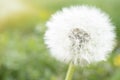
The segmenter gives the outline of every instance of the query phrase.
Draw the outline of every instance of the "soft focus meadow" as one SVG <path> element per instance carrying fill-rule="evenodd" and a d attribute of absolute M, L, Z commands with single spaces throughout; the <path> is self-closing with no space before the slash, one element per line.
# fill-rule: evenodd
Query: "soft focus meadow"
<path fill-rule="evenodd" d="M 49 51 L 44 43 L 44 35 L 46 28 L 45 24 L 46 22 L 51 16 L 54 13 L 58 10 L 60 10 L 64 7 L 68 7 L 72 5 L 88 5 L 95 6 L 101 9 L 108 14 L 109 14 L 116 28 L 117 40 L 116 38 L 117 45 L 114 50 L 111 54 L 108 60 L 108 62 L 101 62 L 95 65 L 90 65 L 89 67 L 85 67 L 84 69 L 78 66 L 76 69 L 73 79 L 74 80 L 120 80 L 120 0 L 0 0 L 0 80 L 64 80 L 68 65 L 62 63 L 56 60 L 52 57 L 51 56 Z"/>

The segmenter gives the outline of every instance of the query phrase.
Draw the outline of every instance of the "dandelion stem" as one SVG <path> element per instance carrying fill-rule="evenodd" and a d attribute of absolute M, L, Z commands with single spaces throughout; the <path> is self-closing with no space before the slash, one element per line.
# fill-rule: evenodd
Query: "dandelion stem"
<path fill-rule="evenodd" d="M 73 63 L 70 63 L 69 66 L 66 76 L 65 80 L 72 80 L 73 74 L 75 69 L 75 65 L 74 67 Z"/>

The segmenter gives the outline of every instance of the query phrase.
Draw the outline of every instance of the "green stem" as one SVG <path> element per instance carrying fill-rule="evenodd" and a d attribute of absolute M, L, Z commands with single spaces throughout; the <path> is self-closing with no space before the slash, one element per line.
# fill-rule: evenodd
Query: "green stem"
<path fill-rule="evenodd" d="M 69 66 L 66 76 L 65 80 L 72 80 L 73 75 L 75 68 L 75 66 L 71 63 L 70 62 Z"/>

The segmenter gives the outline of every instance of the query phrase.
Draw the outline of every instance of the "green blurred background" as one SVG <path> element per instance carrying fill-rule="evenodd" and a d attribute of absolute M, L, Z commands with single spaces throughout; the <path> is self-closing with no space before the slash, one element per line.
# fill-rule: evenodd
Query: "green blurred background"
<path fill-rule="evenodd" d="M 59 10 L 60 10 L 64 7 L 68 7 L 74 5 L 87 5 L 96 6 L 104 11 L 108 14 L 109 14 L 111 18 L 113 23 L 116 27 L 117 41 L 117 45 L 114 50 L 111 54 L 109 60 L 108 58 L 108 62 L 101 62 L 96 65 L 90 65 L 89 67 L 85 67 L 84 69 L 78 66 L 76 69 L 73 79 L 74 80 L 120 80 L 120 0 L 0 0 L 0 80 L 64 80 L 68 65 L 67 65 L 55 60 L 54 58 L 50 56 L 49 51 L 44 43 L 44 35 L 46 28 L 45 24 L 47 20 L 52 16 L 50 15 L 54 13 Z"/>

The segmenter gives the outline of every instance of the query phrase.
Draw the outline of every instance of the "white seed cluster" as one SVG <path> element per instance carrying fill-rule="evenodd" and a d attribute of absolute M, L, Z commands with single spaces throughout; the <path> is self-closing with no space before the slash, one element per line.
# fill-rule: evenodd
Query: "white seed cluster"
<path fill-rule="evenodd" d="M 76 65 L 85 66 L 89 64 L 94 63 L 101 61 L 106 60 L 109 55 L 109 54 L 113 49 L 115 45 L 115 38 L 116 36 L 114 31 L 115 27 L 111 22 L 108 15 L 100 10 L 94 7 L 86 6 L 73 6 L 69 8 L 63 8 L 62 11 L 59 11 L 53 15 L 46 25 L 48 29 L 47 30 L 45 36 L 45 42 L 51 52 L 51 55 L 61 62 L 69 63 L 70 62 L 74 63 Z"/>
<path fill-rule="evenodd" d="M 77 28 L 73 29 L 70 31 L 69 36 L 68 36 L 71 42 L 71 47 L 70 47 L 72 51 L 71 53 L 74 54 L 80 54 L 80 51 L 85 48 L 85 47 L 90 40 L 90 35 L 88 33 L 81 29 Z"/>

